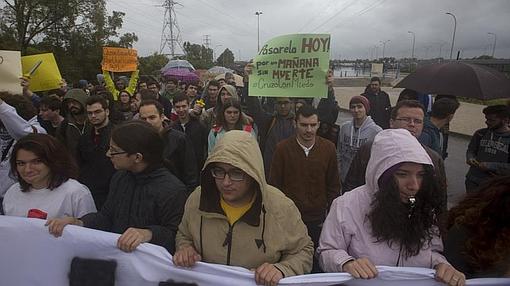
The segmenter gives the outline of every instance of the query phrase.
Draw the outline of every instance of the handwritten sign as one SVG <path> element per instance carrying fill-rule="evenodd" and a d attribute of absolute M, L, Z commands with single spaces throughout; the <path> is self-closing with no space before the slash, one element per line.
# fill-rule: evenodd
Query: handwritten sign
<path fill-rule="evenodd" d="M 330 34 L 293 34 L 276 37 L 270 40 L 264 45 L 261 48 L 253 63 L 253 71 L 249 79 L 249 96 L 278 97 L 316 97 L 318 98 L 327 97 L 327 92 L 326 77 L 329 66 Z"/>
<path fill-rule="evenodd" d="M 22 74 L 21 63 L 21 53 L 18 51 L 10 51 L 0 50 L 0 91 L 7 91 L 16 94 L 22 94 L 22 89 L 19 78 L 20 78 Z"/>
<path fill-rule="evenodd" d="M 26 56 L 22 57 L 21 60 L 23 75 L 29 77 L 30 86 L 30 90 L 35 92 L 40 91 L 50 90 L 60 88 L 62 82 L 62 78 L 56 61 L 54 55 L 51 53 L 44 53 L 46 54 L 41 54 Z"/>
<path fill-rule="evenodd" d="M 121 48 L 109 47 L 103 47 L 103 54 L 102 69 L 107 71 L 118 72 L 128 72 L 137 70 L 137 51 L 134 49 Z"/>

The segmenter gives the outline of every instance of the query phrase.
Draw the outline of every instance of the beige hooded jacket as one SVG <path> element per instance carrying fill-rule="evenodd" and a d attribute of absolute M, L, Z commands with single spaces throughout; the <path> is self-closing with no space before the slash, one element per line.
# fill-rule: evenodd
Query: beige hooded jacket
<path fill-rule="evenodd" d="M 185 207 L 185 212 L 176 237 L 176 248 L 192 245 L 201 254 L 202 260 L 206 262 L 238 266 L 253 269 L 267 262 L 273 264 L 287 277 L 309 273 L 312 265 L 313 244 L 301 219 L 299 211 L 292 201 L 285 196 L 281 191 L 267 184 L 264 174 L 262 157 L 257 142 L 248 132 L 233 130 L 225 134 L 216 145 L 206 162 L 202 172 L 201 185 L 189 197 Z M 244 171 L 258 183 L 257 195 L 252 207 L 234 224 L 230 225 L 220 205 L 220 195 L 210 171 L 213 164 L 218 162 L 230 164 Z"/>

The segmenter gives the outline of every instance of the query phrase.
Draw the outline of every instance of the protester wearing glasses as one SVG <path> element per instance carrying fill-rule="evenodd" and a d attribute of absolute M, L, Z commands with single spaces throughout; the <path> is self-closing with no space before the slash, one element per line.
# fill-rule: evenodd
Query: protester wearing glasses
<path fill-rule="evenodd" d="M 176 266 L 191 267 L 198 261 L 245 267 L 254 270 L 257 284 L 276 285 L 281 278 L 310 272 L 312 264 L 313 244 L 302 221 L 298 210 L 293 202 L 277 189 L 267 184 L 264 174 L 262 156 L 255 138 L 245 131 L 233 130 L 224 134 L 208 158 L 202 173 L 201 186 L 191 194 L 186 204 L 184 215 L 176 239 L 176 252 L 172 259 Z"/>
<path fill-rule="evenodd" d="M 79 181 L 84 184 L 90 189 L 96 205 L 97 209 L 101 209 L 108 195 L 110 180 L 115 172 L 115 170 L 110 160 L 106 155 L 113 125 L 108 116 L 110 113 L 107 100 L 99 95 L 93 95 L 88 98 L 86 102 L 86 110 L 89 123 L 91 127 L 87 128 L 79 140 L 77 148 L 77 162 L 80 168 L 80 172 Z"/>
<path fill-rule="evenodd" d="M 165 247 L 171 254 L 175 250 L 175 236 L 178 225 L 181 220 L 187 192 L 185 186 L 163 166 L 163 155 L 164 143 L 157 130 L 148 123 L 140 121 L 132 121 L 119 126 L 113 130 L 107 155 L 118 171 L 111 180 L 110 191 L 108 198 L 100 211 L 86 215 L 80 218 L 72 217 L 50 220 L 47 223 L 50 233 L 56 236 L 61 236 L 65 225 L 70 224 L 123 234 L 118 239 L 117 245 L 122 251 L 130 252 L 136 249 L 141 243 L 149 242 Z"/>
<path fill-rule="evenodd" d="M 450 265 L 442 253 L 443 247 L 439 230 L 440 219 L 438 214 L 442 212 L 444 201 L 438 196 L 440 185 L 435 175 L 432 161 L 415 137 L 403 129 L 381 131 L 375 138 L 372 145 L 372 154 L 367 167 L 367 183 L 340 197 L 334 201 L 323 227 L 318 250 L 322 269 L 328 272 L 347 272 L 355 278 L 371 279 L 379 275 L 375 266 L 421 267 L 436 269 L 436 280 L 452 286 L 465 286 L 465 276 Z"/>

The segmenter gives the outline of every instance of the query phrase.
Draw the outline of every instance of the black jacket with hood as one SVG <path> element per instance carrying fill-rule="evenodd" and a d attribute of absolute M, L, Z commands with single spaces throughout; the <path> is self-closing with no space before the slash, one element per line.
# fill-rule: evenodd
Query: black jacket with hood
<path fill-rule="evenodd" d="M 85 215 L 81 219 L 86 227 L 117 233 L 123 233 L 130 227 L 148 229 L 152 232 L 151 243 L 165 247 L 172 255 L 175 250 L 175 235 L 183 214 L 186 197 L 186 187 L 163 166 L 155 166 L 138 173 L 133 173 L 129 171 L 118 171 L 111 180 L 108 198 L 99 212 Z"/>

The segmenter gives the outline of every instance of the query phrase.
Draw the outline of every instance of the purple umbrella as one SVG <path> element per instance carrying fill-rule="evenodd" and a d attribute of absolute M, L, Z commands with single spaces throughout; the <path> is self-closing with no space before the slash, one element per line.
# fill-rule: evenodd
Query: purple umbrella
<path fill-rule="evenodd" d="M 175 68 L 171 68 L 164 72 L 163 75 L 166 78 L 175 78 L 181 81 L 188 83 L 193 81 L 197 81 L 199 80 L 199 76 L 194 73 L 184 69 Z"/>

